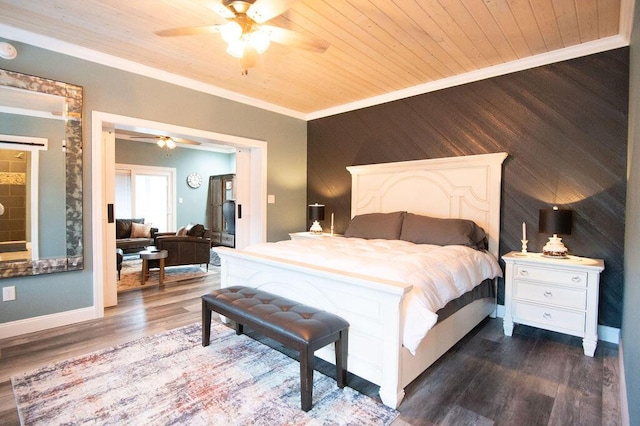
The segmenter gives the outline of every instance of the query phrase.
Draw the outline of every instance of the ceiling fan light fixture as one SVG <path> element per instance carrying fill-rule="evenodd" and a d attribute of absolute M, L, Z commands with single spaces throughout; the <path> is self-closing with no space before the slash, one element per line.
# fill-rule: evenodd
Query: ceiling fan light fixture
<path fill-rule="evenodd" d="M 234 21 L 226 24 L 220 27 L 220 32 L 223 39 L 226 43 L 230 44 L 240 39 L 243 31 L 241 25 Z"/>
<path fill-rule="evenodd" d="M 240 39 L 239 39 L 229 42 L 226 52 L 231 56 L 239 59 L 243 57 L 244 53 L 245 46 L 245 42 Z"/>
<path fill-rule="evenodd" d="M 270 45 L 270 40 L 269 36 L 266 32 L 259 30 L 249 33 L 247 36 L 249 42 L 257 52 L 258 54 L 262 54 L 267 50 Z"/>
<path fill-rule="evenodd" d="M 171 137 L 163 136 L 164 137 L 160 137 L 156 143 L 160 148 L 174 149 L 177 146 Z"/>

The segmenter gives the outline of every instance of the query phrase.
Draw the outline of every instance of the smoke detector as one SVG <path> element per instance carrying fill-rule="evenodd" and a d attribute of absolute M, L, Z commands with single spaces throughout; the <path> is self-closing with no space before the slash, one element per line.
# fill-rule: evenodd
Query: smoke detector
<path fill-rule="evenodd" d="M 10 60 L 15 59 L 17 55 L 17 51 L 16 48 L 12 45 L 8 43 L 4 42 L 0 42 L 0 58 Z"/>

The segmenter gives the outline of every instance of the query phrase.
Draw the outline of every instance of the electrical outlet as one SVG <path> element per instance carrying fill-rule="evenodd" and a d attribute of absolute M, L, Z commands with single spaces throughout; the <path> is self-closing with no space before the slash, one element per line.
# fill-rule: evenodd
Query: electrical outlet
<path fill-rule="evenodd" d="M 8 287 L 3 287 L 2 290 L 3 301 L 12 301 L 16 299 L 16 297 L 15 286 L 12 286 Z"/>

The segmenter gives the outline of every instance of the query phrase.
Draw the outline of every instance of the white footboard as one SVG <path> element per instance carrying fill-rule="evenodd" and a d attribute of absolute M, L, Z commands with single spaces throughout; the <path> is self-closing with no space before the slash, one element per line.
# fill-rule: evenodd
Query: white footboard
<path fill-rule="evenodd" d="M 401 367 L 402 333 L 402 319 L 401 312 L 404 295 L 411 289 L 411 285 L 376 279 L 320 267 L 314 267 L 294 262 L 289 262 L 238 250 L 215 248 L 221 259 L 221 287 L 240 285 L 256 288 L 276 294 L 340 315 L 350 323 L 348 350 L 348 371 L 380 386 L 380 397 L 386 405 L 396 408 L 404 396 Z M 317 356 L 331 363 L 335 363 L 335 356 L 331 345 L 316 352 Z"/>

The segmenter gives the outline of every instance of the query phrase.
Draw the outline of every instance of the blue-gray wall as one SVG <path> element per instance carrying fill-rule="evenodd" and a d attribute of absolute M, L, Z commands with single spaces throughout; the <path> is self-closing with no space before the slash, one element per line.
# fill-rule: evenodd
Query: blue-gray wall
<path fill-rule="evenodd" d="M 0 302 L 0 323 L 4 323 L 93 306 L 92 256 L 94 244 L 102 244 L 91 234 L 92 226 L 91 161 L 93 148 L 91 138 L 91 112 L 98 111 L 259 140 L 267 141 L 267 192 L 276 196 L 276 203 L 267 205 L 267 239 L 272 241 L 287 238 L 287 233 L 305 228 L 306 184 L 306 121 L 296 119 L 145 77 L 1 38 L 0 41 L 10 41 L 19 51 L 18 57 L 10 61 L 0 59 L 0 68 L 79 85 L 84 88 L 83 150 L 84 170 L 84 202 L 83 209 L 85 270 L 21 278 L 8 278 L 0 280 L 0 287 L 16 286 L 17 301 Z"/>
<path fill-rule="evenodd" d="M 635 7 L 634 25 L 630 50 L 630 85 L 629 108 L 628 173 L 626 211 L 625 252 L 625 271 L 623 307 L 621 334 L 624 362 L 624 370 L 630 421 L 630 425 L 640 425 L 640 334 L 639 330 L 640 318 L 640 165 L 640 7 Z"/>
<path fill-rule="evenodd" d="M 208 177 L 212 175 L 231 174 L 236 172 L 235 154 L 227 154 L 195 149 L 182 148 L 178 147 L 172 150 L 160 149 L 154 144 L 116 139 L 115 152 L 116 163 L 164 167 L 171 167 L 176 169 L 176 200 L 181 198 L 184 202 L 176 204 L 176 220 L 178 228 L 189 223 L 198 223 L 207 224 Z M 199 173 L 203 180 L 202 185 L 196 189 L 189 187 L 186 183 L 186 179 L 189 173 Z"/>

